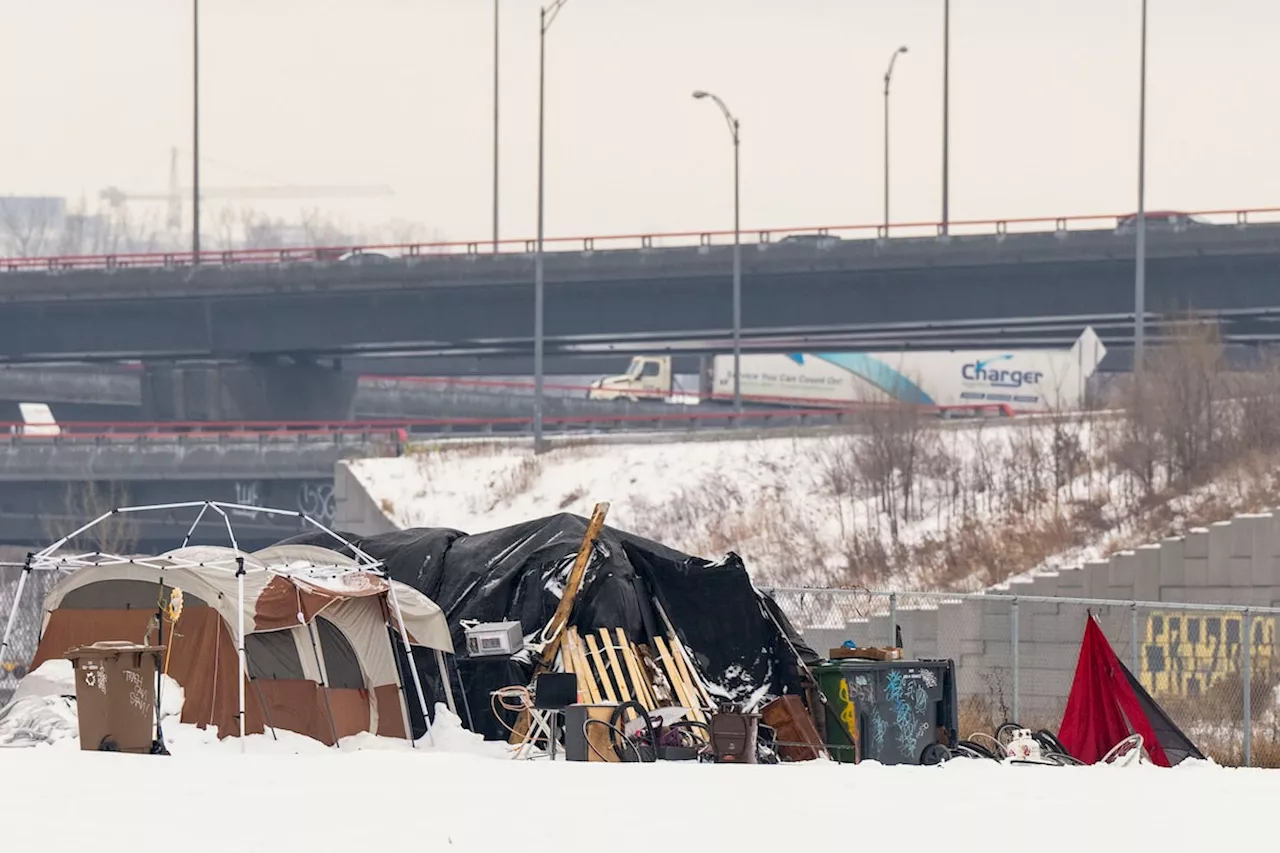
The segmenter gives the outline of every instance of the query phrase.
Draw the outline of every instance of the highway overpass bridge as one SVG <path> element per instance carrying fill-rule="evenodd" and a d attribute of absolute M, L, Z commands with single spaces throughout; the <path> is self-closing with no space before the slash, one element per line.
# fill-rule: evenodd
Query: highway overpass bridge
<path fill-rule="evenodd" d="M 184 254 L 0 261 L 0 362 L 139 359 L 148 362 L 143 388 L 144 409 L 156 418 L 349 417 L 357 391 L 357 379 L 332 361 L 356 357 L 422 355 L 527 357 L 532 345 L 533 256 L 526 241 L 489 254 L 476 245 L 381 247 L 336 262 L 319 249 L 208 253 L 197 266 Z M 1020 339 L 999 326 L 1041 317 L 1038 340 L 1072 340 L 1085 322 L 1108 323 L 1115 336 L 1132 327 L 1133 235 L 1113 219 L 1100 221 L 1049 220 L 1048 230 L 1019 232 L 1038 223 L 957 223 L 949 236 L 913 236 L 910 225 L 855 240 L 832 228 L 821 235 L 758 232 L 744 249 L 743 323 L 749 343 L 761 349 L 793 348 L 801 341 L 829 347 L 906 346 L 926 333 L 931 346 Z M 601 238 L 556 243 L 546 257 L 546 346 L 552 356 L 682 347 L 724 351 L 730 331 L 731 253 L 722 233 L 628 238 L 639 245 L 621 249 Z M 1149 229 L 1147 306 L 1154 312 L 1239 311 L 1237 340 L 1273 340 L 1274 319 L 1248 313 L 1280 306 L 1280 223 L 1257 221 L 1273 211 L 1232 216 L 1225 224 Z M 974 320 L 984 323 L 979 337 L 963 328 Z"/>
<path fill-rule="evenodd" d="M 106 423 L 143 422 L 155 419 L 144 405 L 144 383 L 148 376 L 144 370 L 81 366 L 12 366 L 0 368 L 0 422 L 21 420 L 19 403 L 43 403 L 49 405 L 56 421 Z M 528 416 L 533 409 L 533 385 L 529 378 L 483 380 L 464 377 L 358 376 L 350 420 L 358 421 L 379 418 L 516 418 Z M 607 416 L 619 412 L 618 403 L 586 399 L 588 376 L 552 377 L 544 384 L 545 410 L 549 415 Z M 628 363 L 627 357 L 616 357 L 601 364 L 604 370 L 596 376 L 623 372 Z M 173 420 L 221 419 L 215 411 L 173 413 Z M 670 406 L 665 403 L 635 404 L 628 411 L 670 412 Z"/>

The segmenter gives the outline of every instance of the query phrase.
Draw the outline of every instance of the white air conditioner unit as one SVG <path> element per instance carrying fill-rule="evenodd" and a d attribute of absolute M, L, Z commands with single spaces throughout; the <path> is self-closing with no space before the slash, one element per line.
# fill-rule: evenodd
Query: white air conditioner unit
<path fill-rule="evenodd" d="M 466 641 L 467 653 L 469 657 L 497 656 L 514 654 L 523 648 L 523 634 L 520 622 L 508 621 L 497 623 L 481 623 L 464 627 Z"/>

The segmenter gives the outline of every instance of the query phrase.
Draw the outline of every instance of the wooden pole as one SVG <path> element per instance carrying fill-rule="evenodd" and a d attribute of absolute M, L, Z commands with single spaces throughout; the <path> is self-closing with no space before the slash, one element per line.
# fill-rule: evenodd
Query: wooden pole
<path fill-rule="evenodd" d="M 594 547 L 595 541 L 604 525 L 609 506 L 608 502 L 600 502 L 595 505 L 591 518 L 567 580 L 559 603 L 547 625 L 541 633 L 542 638 L 550 635 L 535 666 L 531 683 L 541 674 L 550 670 L 559 651 L 572 610 Z M 515 743 L 523 739 L 528 726 L 528 714 L 522 713 L 516 722 L 509 743 Z"/>

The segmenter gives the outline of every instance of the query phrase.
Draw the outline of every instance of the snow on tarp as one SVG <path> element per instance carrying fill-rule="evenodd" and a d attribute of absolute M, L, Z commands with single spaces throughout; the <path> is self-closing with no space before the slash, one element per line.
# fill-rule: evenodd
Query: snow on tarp
<path fill-rule="evenodd" d="M 754 588 L 740 558 L 732 554 L 715 563 L 675 551 L 657 543 L 606 526 L 600 534 L 571 618 L 582 633 L 622 628 L 633 641 L 646 642 L 666 630 L 652 603 L 655 594 L 719 700 L 756 707 L 767 697 L 798 691 L 798 669 L 787 641 L 773 624 L 775 619 L 802 654 L 816 658 L 778 608 Z M 415 587 L 443 608 L 457 649 L 464 649 L 463 622 L 518 621 L 526 638 L 543 629 L 558 605 L 568 571 L 589 523 L 578 515 L 562 514 L 472 536 L 453 529 L 417 528 L 363 538 L 344 533 L 340 534 L 384 565 L 391 577 Z M 528 658 L 509 661 L 459 660 L 462 686 L 475 730 L 495 739 L 507 734 L 491 712 L 490 691 L 512 684 L 527 683 L 531 673 Z M 417 660 L 436 698 L 442 694 L 433 660 Z M 284 544 L 305 544 L 317 538 L 317 533 L 288 539 Z"/>

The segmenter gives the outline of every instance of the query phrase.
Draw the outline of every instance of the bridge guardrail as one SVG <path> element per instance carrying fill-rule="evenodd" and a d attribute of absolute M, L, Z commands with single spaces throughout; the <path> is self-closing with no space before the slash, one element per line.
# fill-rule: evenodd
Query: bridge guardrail
<path fill-rule="evenodd" d="M 72 422 L 54 424 L 0 423 L 0 433 L 10 445 L 74 443 L 120 444 L 125 443 L 250 443 L 309 444 L 324 442 L 360 445 L 393 444 L 409 441 L 417 436 L 459 434 L 528 434 L 532 429 L 532 416 L 515 417 L 398 419 L 354 422 L 312 421 L 286 422 L 186 422 L 158 423 Z M 695 431 L 701 428 L 766 428 L 775 426 L 832 425 L 854 420 L 860 411 L 828 408 L 812 409 L 759 409 L 739 414 L 732 410 L 693 412 L 564 415 L 544 418 L 544 426 L 549 432 Z M 999 407 L 975 407 L 988 409 L 980 415 L 1006 417 Z"/>
<path fill-rule="evenodd" d="M 55 272 L 79 270 L 158 269 L 189 267 L 194 264 L 215 267 L 359 262 L 362 254 L 372 262 L 389 256 L 410 260 L 442 256 L 526 255 L 535 252 L 536 240 L 521 239 L 483 240 L 222 250 L 139 252 L 83 255 L 0 258 L 0 272 Z M 987 236 L 1002 238 L 1012 233 L 1039 233 L 1064 235 L 1070 232 L 1120 230 L 1133 213 L 959 220 L 947 223 L 924 221 L 894 223 L 789 227 L 743 230 L 740 237 L 747 243 L 764 248 L 791 238 L 821 245 L 823 238 L 846 240 Z M 704 250 L 733 243 L 733 230 L 685 231 L 543 238 L 546 251 L 592 253 L 597 251 L 690 248 Z M 1152 228 L 1184 230 L 1210 226 L 1245 227 L 1255 224 L 1280 223 L 1280 207 L 1177 212 L 1180 218 L 1202 220 L 1194 225 L 1170 225 L 1159 221 L 1165 216 L 1149 211 Z"/>

